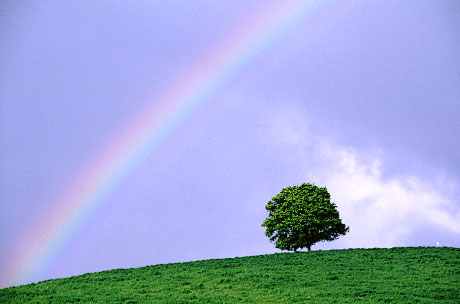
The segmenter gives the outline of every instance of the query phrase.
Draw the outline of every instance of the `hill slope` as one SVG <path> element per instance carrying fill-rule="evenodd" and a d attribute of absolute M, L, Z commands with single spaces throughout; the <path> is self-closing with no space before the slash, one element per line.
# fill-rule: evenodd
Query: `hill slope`
<path fill-rule="evenodd" d="M 382 302 L 395 303 L 460 303 L 460 248 L 430 248 L 416 247 L 418 248 L 358 249 L 287 253 L 248 257 L 160 265 L 129 269 L 120 269 L 46 281 L 40 283 L 8 288 L 0 290 L 0 303 L 183 303 L 364 303 Z"/>

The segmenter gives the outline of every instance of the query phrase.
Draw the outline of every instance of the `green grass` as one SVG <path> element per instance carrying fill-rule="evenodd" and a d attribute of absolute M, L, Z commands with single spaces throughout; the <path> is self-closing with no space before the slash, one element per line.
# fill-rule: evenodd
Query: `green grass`
<path fill-rule="evenodd" d="M 120 269 L 46 281 L 40 283 L 8 288 L 0 290 L 0 303 L 260 303 L 460 303 L 460 248 L 448 248 L 416 247 L 418 248 L 358 249 L 286 253 L 229 259 L 223 259 L 160 265 L 129 269 Z"/>

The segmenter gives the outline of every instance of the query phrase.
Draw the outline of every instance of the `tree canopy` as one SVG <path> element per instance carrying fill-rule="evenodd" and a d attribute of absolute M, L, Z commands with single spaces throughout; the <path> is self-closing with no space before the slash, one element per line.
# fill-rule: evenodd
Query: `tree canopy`
<path fill-rule="evenodd" d="M 323 241 L 331 241 L 337 239 L 340 235 L 344 235 L 349 231 L 349 227 L 342 223 L 336 204 L 331 202 L 329 193 L 326 187 L 318 187 L 309 183 L 304 183 L 299 186 L 293 186 L 282 189 L 280 193 L 271 199 L 267 204 L 265 208 L 269 213 L 262 226 L 266 228 L 265 234 L 269 238 L 271 242 L 275 242 L 276 248 L 283 250 L 292 250 L 296 251 L 302 248 L 307 248 L 309 252 L 313 244 Z"/>

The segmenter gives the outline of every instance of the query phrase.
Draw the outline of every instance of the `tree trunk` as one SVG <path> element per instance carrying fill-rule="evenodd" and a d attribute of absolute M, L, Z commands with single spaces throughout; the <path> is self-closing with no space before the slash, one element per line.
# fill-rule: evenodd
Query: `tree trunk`
<path fill-rule="evenodd" d="M 311 246 L 306 247 L 308 248 L 308 252 L 311 252 Z"/>

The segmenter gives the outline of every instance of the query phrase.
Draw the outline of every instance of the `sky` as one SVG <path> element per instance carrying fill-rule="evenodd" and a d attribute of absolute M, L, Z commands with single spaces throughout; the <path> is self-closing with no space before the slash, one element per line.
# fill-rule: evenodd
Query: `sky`
<path fill-rule="evenodd" d="M 3 0 L 0 7 L 0 288 L 9 286 L 117 268 L 127 268 L 166 263 L 265 254 L 279 252 L 267 238 L 261 225 L 267 214 L 264 205 L 284 188 L 308 182 L 327 187 L 344 223 L 350 226 L 350 232 L 336 241 L 313 245 L 313 250 L 407 246 L 460 246 L 460 118 L 460 5 L 458 1 L 271 1 L 233 1 L 191 0 L 119 2 L 107 1 L 46 1 L 28 2 Z"/>

